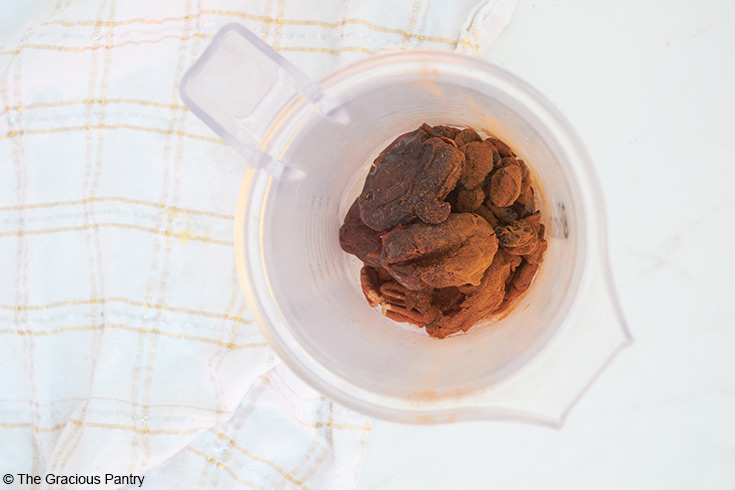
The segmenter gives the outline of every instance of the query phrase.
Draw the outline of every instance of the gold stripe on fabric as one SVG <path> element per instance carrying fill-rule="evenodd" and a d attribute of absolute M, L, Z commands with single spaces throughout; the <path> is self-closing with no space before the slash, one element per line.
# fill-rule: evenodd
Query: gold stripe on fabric
<path fill-rule="evenodd" d="M 191 240 L 227 246 L 232 246 L 234 242 L 214 239 L 205 236 L 193 235 L 185 232 L 175 233 L 168 230 L 161 230 L 137 225 L 118 223 L 94 223 L 86 225 L 63 227 L 35 230 L 4 232 L 0 232 L 0 237 L 9 237 L 13 236 L 18 237 L 23 236 L 53 234 L 54 233 L 79 231 L 103 228 L 111 228 L 128 229 L 156 234 L 180 239 L 186 242 Z"/>
<path fill-rule="evenodd" d="M 205 15 L 212 15 L 234 17 L 270 24 L 277 24 L 299 26 L 308 26 L 321 27 L 327 29 L 336 29 L 348 25 L 359 25 L 378 32 L 399 35 L 405 37 L 414 37 L 418 40 L 435 43 L 446 44 L 455 48 L 458 41 L 451 39 L 412 33 L 405 30 L 381 26 L 360 18 L 349 18 L 334 22 L 327 22 L 311 19 L 278 19 L 274 17 L 250 14 L 245 12 L 216 9 L 204 9 L 198 14 L 193 14 L 189 16 L 173 17 L 166 17 L 159 19 L 136 18 L 113 22 L 117 26 L 123 26 L 137 23 L 146 24 L 162 24 L 168 22 L 179 22 Z M 53 20 L 44 23 L 44 25 L 60 25 L 66 27 L 71 27 L 79 25 L 93 26 L 99 23 L 106 24 L 105 21 L 82 20 L 76 21 Z"/>
<path fill-rule="evenodd" d="M 304 52 L 323 53 L 333 55 L 338 55 L 345 52 L 356 52 L 369 54 L 373 54 L 379 51 L 372 51 L 360 46 L 344 46 L 334 49 L 319 47 L 284 46 L 276 48 L 276 51 L 285 52 Z"/>
<path fill-rule="evenodd" d="M 184 41 L 194 37 L 202 37 L 210 40 L 213 36 L 205 34 L 195 34 L 191 36 L 168 35 L 154 39 L 132 40 L 126 41 L 116 44 L 96 44 L 92 45 L 75 47 L 76 46 L 42 44 L 26 43 L 20 45 L 17 50 L 0 52 L 0 54 L 16 54 L 21 51 L 26 49 L 39 50 L 46 50 L 64 52 L 72 52 L 77 53 L 89 51 L 106 50 L 135 45 L 154 44 L 170 39 Z"/>
<path fill-rule="evenodd" d="M 162 331 L 157 328 L 137 327 L 114 323 L 107 323 L 104 328 L 115 328 L 128 331 L 144 333 L 149 332 L 152 334 L 171 338 L 196 341 L 215 345 L 233 350 L 248 348 L 268 347 L 268 342 L 256 342 L 245 344 L 239 344 L 231 343 L 199 336 L 184 334 L 179 334 Z"/>
<path fill-rule="evenodd" d="M 39 407 L 56 405 L 62 403 L 67 403 L 84 402 L 88 400 L 99 401 L 107 401 L 126 404 L 134 406 L 140 406 L 140 404 L 127 400 L 110 397 L 102 397 L 92 396 L 88 398 L 69 398 L 57 400 L 50 402 L 40 403 L 27 399 L 0 399 L 0 403 L 26 403 Z M 149 404 L 149 408 L 178 408 L 182 409 L 204 411 L 214 413 L 232 414 L 232 410 L 219 410 L 211 408 L 191 405 L 175 404 Z"/>
<path fill-rule="evenodd" d="M 183 131 L 186 127 L 186 112 L 171 108 L 169 112 L 169 133 L 166 135 L 160 162 L 163 167 L 163 182 L 160 200 L 177 205 L 179 197 L 181 163 L 183 159 L 184 139 L 174 137 L 173 130 Z M 170 257 L 172 249 L 170 235 L 158 235 L 162 240 L 155 240 L 145 298 L 157 298 L 158 303 L 165 303 L 168 279 L 171 263 Z M 159 336 L 153 336 L 148 343 L 145 363 L 141 364 L 143 368 L 140 372 L 137 365 L 134 371 L 134 384 L 132 388 L 132 398 L 142 402 L 139 421 L 144 429 L 149 429 L 149 409 L 146 405 L 150 403 L 155 360 L 159 349 Z M 193 24 L 191 20 L 186 20 L 183 26 L 182 39 L 179 43 L 176 69 L 173 77 L 169 99 L 171 104 L 175 104 L 179 99 L 179 83 L 186 68 L 194 62 L 195 48 L 198 42 L 199 29 L 192 35 Z M 145 435 L 141 438 L 143 453 L 141 459 L 133 458 L 129 461 L 131 471 L 135 466 L 147 467 L 152 455 L 150 437 Z M 164 214 L 159 214 L 156 228 L 167 230 L 174 225 L 174 219 Z M 155 329 L 159 328 L 161 315 L 155 315 L 147 326 Z M 186 0 L 184 8 L 187 16 L 192 15 L 193 0 Z M 145 344 L 146 336 L 141 334 L 139 348 Z M 143 351 L 135 357 L 142 360 Z M 138 376 L 141 371 L 144 377 L 139 381 Z M 194 39 L 193 44 L 185 41 L 189 39 Z M 157 284 L 158 292 L 154 293 Z M 191 54 L 187 57 L 189 50 Z"/>
<path fill-rule="evenodd" d="M 80 443 L 82 437 L 80 428 L 76 426 L 65 432 L 63 439 L 60 439 L 56 448 L 51 469 L 55 471 L 62 472 Z M 93 98 L 98 79 L 99 65 L 99 56 L 102 52 L 93 52 L 90 57 L 89 74 L 87 81 L 87 98 Z M 90 173 L 93 138 L 91 133 L 87 132 L 84 134 L 85 140 L 85 174 L 83 186 L 86 191 Z M 97 20 L 101 20 L 108 6 L 114 12 L 114 0 L 108 4 L 108 0 L 101 0 L 98 4 Z M 86 233 L 84 237 L 88 252 L 87 256 L 90 272 L 94 255 L 91 249 L 91 236 Z M 102 37 L 101 28 L 95 27 L 92 37 L 94 47 L 100 46 Z M 85 124 L 91 123 L 94 109 L 90 106 L 85 106 Z M 95 276 L 91 274 L 91 292 L 93 296 L 97 296 Z M 85 221 L 88 225 L 91 217 L 89 208 L 85 205 Z M 86 416 L 87 403 L 82 408 L 80 416 L 83 422 Z M 91 314 L 96 309 L 97 305 L 90 305 Z M 96 342 L 99 336 L 95 336 Z"/>
<path fill-rule="evenodd" d="M 36 427 L 29 423 L 0 423 L 0 428 L 33 428 L 34 431 L 38 433 L 45 432 L 51 432 L 63 429 L 67 425 L 66 423 L 58 424 L 54 426 L 48 427 Z"/>
<path fill-rule="evenodd" d="M 78 419 L 70 418 L 68 422 L 78 427 L 109 429 L 121 430 L 140 434 L 161 435 L 179 435 L 195 433 L 206 429 L 206 427 L 199 427 L 191 429 L 141 429 L 133 426 L 117 424 L 90 422 L 84 422 Z"/>
<path fill-rule="evenodd" d="M 115 329 L 139 333 L 150 333 L 154 335 L 177 339 L 195 341 L 215 345 L 226 348 L 230 350 L 238 350 L 248 348 L 261 348 L 269 346 L 267 342 L 253 342 L 245 344 L 239 344 L 232 342 L 227 342 L 195 335 L 167 332 L 156 328 L 140 327 L 109 322 L 102 325 L 74 326 L 62 327 L 45 331 L 38 331 L 27 329 L 0 329 L 0 334 L 36 337 L 37 336 L 50 336 L 69 332 L 90 331 L 96 331 L 108 329 Z M 149 406 L 144 403 L 139 406 Z"/>
<path fill-rule="evenodd" d="M 104 196 L 85 199 L 66 201 L 59 201 L 47 203 L 39 203 L 11 206 L 0 206 L 0 212 L 44 208 L 49 208 L 63 206 L 85 205 L 88 202 L 95 202 L 99 203 L 106 202 L 116 202 L 154 207 L 172 213 L 197 215 L 234 221 L 234 216 L 226 214 L 188 208 L 167 205 L 162 203 L 128 198 L 117 196 Z"/>
<path fill-rule="evenodd" d="M 160 129 L 128 124 L 98 124 L 94 125 L 89 125 L 62 127 L 43 129 L 25 129 L 16 131 L 12 130 L 4 134 L 0 134 L 0 139 L 11 138 L 28 134 L 48 134 L 73 131 L 106 130 L 112 130 L 125 129 L 163 134 L 170 134 L 169 130 Z M 175 131 L 173 134 L 180 136 L 214 143 L 222 145 L 227 145 L 224 141 L 218 138 L 188 133 L 181 131 Z"/>
<path fill-rule="evenodd" d="M 333 55 L 338 55 L 345 52 L 356 52 L 370 54 L 374 54 L 383 50 L 377 50 L 373 51 L 361 46 L 344 46 L 334 49 L 310 46 L 274 46 L 274 50 L 281 52 L 310 52 L 323 53 Z M 203 34 L 194 34 L 190 37 L 173 35 L 165 36 L 157 39 L 136 41 L 129 41 L 114 45 L 107 45 L 103 48 L 110 49 L 122 47 L 132 44 L 155 44 L 170 39 L 187 40 L 193 37 L 198 37 L 206 39 L 212 39 L 213 35 Z M 73 47 L 68 46 L 25 44 L 20 47 L 21 49 L 46 50 L 69 52 L 81 52 L 98 49 L 102 49 L 102 47 L 96 48 L 92 46 Z M 470 41 L 469 39 L 464 38 L 459 41 L 460 44 L 469 48 L 475 52 L 479 51 L 479 45 Z M 14 51 L 1 51 L 0 55 L 12 55 L 20 53 L 19 49 Z M 456 47 L 458 42 L 452 40 L 451 47 Z M 427 40 L 424 36 L 419 36 L 418 39 Z"/>
<path fill-rule="evenodd" d="M 168 306 L 163 304 L 155 304 L 143 302 L 121 297 L 108 297 L 106 298 L 95 298 L 80 300 L 70 300 L 37 305 L 4 305 L 0 304 L 0 309 L 19 311 L 34 311 L 67 306 L 95 304 L 99 304 L 107 302 L 119 302 L 128 304 L 132 306 L 196 315 L 247 324 L 251 322 L 240 316 L 223 314 L 188 308 Z"/>
<path fill-rule="evenodd" d="M 7 106 L 0 111 L 0 115 L 4 115 L 7 112 L 21 112 L 29 110 L 80 105 L 91 105 L 96 104 L 100 105 L 113 104 L 130 104 L 168 109 L 189 110 L 185 106 L 177 104 L 169 104 L 153 101 L 131 98 L 90 98 L 88 99 L 73 100 L 50 102 L 39 102 L 16 106 Z"/>
<path fill-rule="evenodd" d="M 237 444 L 235 440 L 226 436 L 223 432 L 214 431 L 219 439 L 224 440 L 233 448 L 252 459 L 267 465 L 275 470 L 290 482 L 298 487 L 302 487 L 305 490 L 309 490 L 302 481 L 295 478 L 282 468 L 280 466 L 269 460 L 261 457 L 255 454 L 243 447 Z"/>
<path fill-rule="evenodd" d="M 255 488 L 259 490 L 265 490 L 263 487 L 240 477 L 232 470 L 226 466 L 222 463 L 216 460 L 211 456 L 190 446 L 187 446 L 186 449 L 191 452 L 200 456 L 210 463 L 216 466 L 218 469 L 226 471 L 237 482 L 250 487 Z"/>

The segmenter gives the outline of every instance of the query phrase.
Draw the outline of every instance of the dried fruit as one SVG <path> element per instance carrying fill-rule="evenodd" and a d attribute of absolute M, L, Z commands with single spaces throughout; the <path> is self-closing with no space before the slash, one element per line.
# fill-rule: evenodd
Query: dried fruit
<path fill-rule="evenodd" d="M 485 272 L 479 286 L 468 292 L 461 303 L 430 323 L 426 325 L 426 329 L 431 337 L 442 338 L 459 331 L 466 331 L 479 320 L 499 307 L 505 295 L 505 282 L 510 272 L 510 261 L 506 254 L 499 252 L 491 265 Z"/>
<path fill-rule="evenodd" d="M 498 207 L 507 207 L 514 203 L 521 193 L 522 173 L 519 167 L 515 165 L 509 165 L 498 169 L 491 175 L 489 190 L 489 199 L 492 204 Z"/>
<path fill-rule="evenodd" d="M 486 268 L 490 265 L 497 250 L 497 240 L 492 227 L 478 216 L 470 213 L 453 213 L 445 222 L 438 225 L 430 225 L 423 223 L 417 223 L 392 230 L 384 235 L 381 256 L 381 265 L 400 283 L 408 289 L 417 290 L 428 288 L 441 288 L 466 284 L 478 284 Z"/>
<path fill-rule="evenodd" d="M 456 191 L 456 203 L 455 207 L 458 212 L 472 212 L 479 208 L 483 203 L 485 199 L 485 192 L 480 188 L 478 187 L 473 189 L 459 188 Z"/>
<path fill-rule="evenodd" d="M 522 185 L 520 194 L 511 207 L 512 211 L 521 218 L 534 214 L 537 210 L 535 197 L 533 189 L 531 186 L 524 190 Z"/>
<path fill-rule="evenodd" d="M 543 255 L 547 248 L 547 244 L 546 240 L 540 239 L 535 249 L 531 252 L 523 255 L 524 259 L 531 264 L 537 265 L 541 263 Z"/>
<path fill-rule="evenodd" d="M 354 255 L 364 262 L 373 265 L 379 266 L 381 239 L 380 234 L 363 223 L 360 217 L 359 205 L 357 200 L 352 204 L 339 231 L 339 239 L 341 248 L 346 252 Z"/>
<path fill-rule="evenodd" d="M 467 189 L 472 189 L 482 185 L 488 175 L 493 170 L 495 163 L 500 163 L 500 157 L 496 148 L 486 140 L 481 142 L 475 141 L 465 144 L 459 148 L 465 153 L 465 164 L 459 183 Z"/>
<path fill-rule="evenodd" d="M 516 159 L 516 163 L 521 170 L 522 176 L 522 182 L 521 193 L 525 192 L 531 189 L 531 175 L 529 170 L 525 163 L 522 159 Z"/>
<path fill-rule="evenodd" d="M 495 228 L 499 243 L 507 253 L 514 255 L 523 255 L 532 254 L 537 249 L 539 242 L 540 213 L 535 214 L 515 221 L 507 225 Z"/>
<path fill-rule="evenodd" d="M 452 207 L 444 201 L 448 194 L 456 185 L 464 164 L 464 154 L 442 137 L 432 137 L 423 127 L 413 132 L 400 136 L 376 159 L 368 175 L 362 192 L 359 198 L 360 216 L 366 225 L 379 232 L 387 231 L 398 225 L 408 223 L 417 217 L 426 223 L 438 224 L 447 219 Z"/>
<path fill-rule="evenodd" d="M 493 228 L 497 227 L 500 223 L 498 219 L 488 207 L 483 205 L 474 210 L 474 213 L 479 215 L 485 219 Z"/>
<path fill-rule="evenodd" d="M 482 139 L 475 130 L 468 128 L 460 131 L 454 138 L 454 139 L 458 147 L 461 147 L 468 143 L 475 141 L 482 141 Z"/>
<path fill-rule="evenodd" d="M 447 288 L 442 288 L 434 289 L 432 294 L 431 301 L 432 306 L 436 307 L 441 313 L 452 309 L 464 299 L 464 294 L 460 291 L 458 287 L 449 287 Z"/>
<path fill-rule="evenodd" d="M 515 248 L 524 246 L 537 240 L 536 231 L 530 223 L 525 220 L 517 220 L 509 224 L 496 228 L 499 244 L 506 248 Z"/>
<path fill-rule="evenodd" d="M 502 157 L 514 157 L 515 153 L 511 150 L 509 146 L 500 140 L 495 138 L 489 138 L 488 140 L 497 148 L 499 152 Z"/>
<path fill-rule="evenodd" d="M 384 315 L 393 320 L 423 327 L 431 337 L 440 338 L 468 329 L 486 316 L 504 311 L 529 288 L 541 264 L 547 244 L 529 169 L 505 143 L 495 138 L 482 139 L 474 130 L 424 124 L 417 130 L 400 136 L 377 157 L 367 178 L 361 194 L 347 213 L 339 235 L 341 249 L 356 256 L 365 264 L 360 273 L 361 287 L 369 305 L 381 307 Z"/>
<path fill-rule="evenodd" d="M 442 125 L 437 125 L 439 126 L 434 126 L 430 128 L 432 134 L 436 136 L 441 136 L 449 138 L 453 140 L 461 130 L 455 127 Z M 425 123 L 422 127 L 429 127 Z"/>
<path fill-rule="evenodd" d="M 513 287 L 517 290 L 522 292 L 528 289 L 539 267 L 539 264 L 531 264 L 525 261 L 519 266 L 519 267 L 514 276 L 512 282 Z"/>
<path fill-rule="evenodd" d="M 509 166 L 516 166 L 520 167 L 520 165 L 517 158 L 516 158 L 512 156 L 501 156 L 501 157 L 500 161 L 496 168 L 501 168 Z"/>
<path fill-rule="evenodd" d="M 504 225 L 509 224 L 521 218 L 511 207 L 499 207 L 495 206 L 488 200 L 485 205 L 493 214 L 500 223 Z"/>

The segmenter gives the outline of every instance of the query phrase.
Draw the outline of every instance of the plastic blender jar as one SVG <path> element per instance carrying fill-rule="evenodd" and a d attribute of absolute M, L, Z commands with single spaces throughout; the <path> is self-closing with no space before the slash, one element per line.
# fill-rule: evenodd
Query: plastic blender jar
<path fill-rule="evenodd" d="M 250 167 L 243 181 L 236 212 L 235 253 L 241 285 L 251 314 L 283 361 L 310 385 L 339 403 L 369 415 L 400 422 L 431 423 L 485 419 L 511 419 L 560 426 L 569 410 L 614 356 L 631 341 L 612 283 L 607 253 L 606 223 L 599 184 L 586 151 L 570 125 L 538 91 L 502 69 L 475 58 L 451 52 L 432 50 L 397 51 L 371 56 L 337 70 L 314 83 L 244 27 L 232 23 L 221 30 L 181 82 L 181 95 L 187 106 L 225 140 L 246 155 Z M 531 168 L 540 191 L 549 247 L 533 285 L 509 312 L 485 320 L 467 332 L 439 340 L 428 337 L 423 329 L 393 322 L 368 305 L 359 286 L 360 261 L 339 249 L 338 229 L 377 154 L 398 136 L 425 123 L 470 127 L 506 141 Z"/>

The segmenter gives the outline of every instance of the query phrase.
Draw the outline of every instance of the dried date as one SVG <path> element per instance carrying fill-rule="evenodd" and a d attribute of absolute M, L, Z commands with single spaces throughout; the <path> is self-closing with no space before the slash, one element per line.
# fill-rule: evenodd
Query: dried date
<path fill-rule="evenodd" d="M 379 232 L 385 232 L 397 226 L 411 221 L 417 217 L 425 223 L 437 224 L 447 219 L 451 210 L 450 204 L 443 201 L 456 185 L 464 165 L 464 154 L 454 146 L 454 142 L 443 137 L 432 137 L 423 127 L 415 131 L 401 136 L 379 155 L 369 173 L 359 199 L 360 214 L 363 222 L 371 228 Z"/>
<path fill-rule="evenodd" d="M 478 187 L 473 189 L 459 188 L 456 191 L 456 202 L 455 207 L 458 212 L 472 212 L 479 208 L 483 203 L 485 199 L 485 192 L 480 188 Z"/>
<path fill-rule="evenodd" d="M 505 253 L 501 251 L 497 254 L 495 259 L 485 272 L 479 286 L 469 289 L 461 303 L 426 325 L 426 330 L 429 335 L 436 338 L 443 338 L 454 333 L 467 330 L 478 321 L 498 308 L 502 302 L 505 294 L 505 281 L 510 274 L 511 262 Z"/>
<path fill-rule="evenodd" d="M 476 131 L 470 128 L 462 130 L 454 137 L 454 139 L 458 147 L 461 147 L 468 143 L 476 141 L 482 141 L 482 139 Z"/>
<path fill-rule="evenodd" d="M 491 176 L 489 188 L 489 199 L 492 204 L 497 207 L 507 207 L 514 203 L 521 193 L 522 173 L 519 167 L 515 165 L 509 165 L 497 169 Z"/>
<path fill-rule="evenodd" d="M 453 213 L 444 223 L 437 225 L 418 223 L 395 229 L 385 234 L 382 239 L 381 265 L 400 283 L 408 289 L 417 290 L 428 288 L 442 288 L 470 283 L 475 284 L 479 283 L 486 268 L 490 265 L 497 250 L 497 239 L 491 226 L 477 215 L 469 213 Z"/>
<path fill-rule="evenodd" d="M 496 163 L 500 163 L 500 156 L 496 148 L 487 141 L 474 141 L 466 144 L 460 147 L 465 155 L 465 164 L 459 183 L 467 189 L 473 189 L 483 184 L 487 176 L 493 169 Z"/>
<path fill-rule="evenodd" d="M 358 201 L 356 200 L 350 208 L 339 231 L 339 240 L 341 248 L 346 252 L 354 255 L 361 260 L 366 263 L 377 266 L 380 264 L 380 253 L 381 239 L 380 234 L 363 223 L 360 217 Z"/>

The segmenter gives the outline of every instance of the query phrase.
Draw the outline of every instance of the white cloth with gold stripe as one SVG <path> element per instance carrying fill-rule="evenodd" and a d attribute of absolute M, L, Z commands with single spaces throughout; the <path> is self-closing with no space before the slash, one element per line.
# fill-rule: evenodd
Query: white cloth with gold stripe
<path fill-rule="evenodd" d="M 428 47 L 482 53 L 507 25 L 516 0 L 451 0 L 378 1 L 264 0 L 98 1 L 39 0 L 0 7 L 0 122 L 0 474 L 12 474 L 19 488 L 56 488 L 61 483 L 107 475 L 145 475 L 143 488 L 351 488 L 357 480 L 371 420 L 336 405 L 309 388 L 283 366 L 250 320 L 238 286 L 233 257 L 233 212 L 244 168 L 243 160 L 185 108 L 178 96 L 178 81 L 220 27 L 231 21 L 243 23 L 313 78 L 345 62 L 386 49 Z M 21 485 L 19 472 L 42 476 L 41 485 Z"/>

